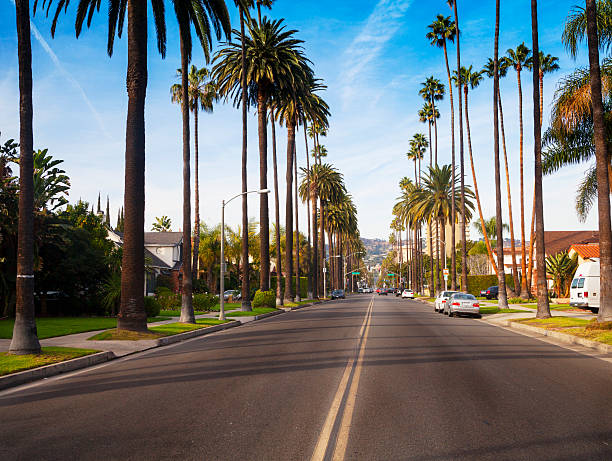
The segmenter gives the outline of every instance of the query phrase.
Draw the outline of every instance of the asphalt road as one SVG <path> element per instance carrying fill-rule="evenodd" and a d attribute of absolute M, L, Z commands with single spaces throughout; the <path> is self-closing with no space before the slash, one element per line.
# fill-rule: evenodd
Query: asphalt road
<path fill-rule="evenodd" d="M 14 391 L 0 393 L 0 460 L 76 460 L 317 460 L 321 459 L 382 460 L 581 460 L 612 459 L 612 364 L 471 319 L 444 317 L 418 302 L 380 296 L 359 295 L 347 300 L 305 309 L 109 363 L 102 366 Z"/>

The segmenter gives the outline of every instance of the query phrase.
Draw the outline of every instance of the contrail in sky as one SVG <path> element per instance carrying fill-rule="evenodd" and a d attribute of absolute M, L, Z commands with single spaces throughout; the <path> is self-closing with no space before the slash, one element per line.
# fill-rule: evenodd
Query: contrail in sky
<path fill-rule="evenodd" d="M 51 48 L 47 41 L 43 37 L 34 23 L 30 20 L 31 29 L 34 36 L 59 70 L 64 76 L 75 88 L 79 92 L 85 103 L 87 105 L 98 124 L 100 129 L 107 138 L 112 139 L 111 135 L 106 128 L 102 118 L 88 97 L 80 84 L 64 67 L 57 56 Z M 13 5 L 15 5 L 15 0 L 10 0 Z"/>

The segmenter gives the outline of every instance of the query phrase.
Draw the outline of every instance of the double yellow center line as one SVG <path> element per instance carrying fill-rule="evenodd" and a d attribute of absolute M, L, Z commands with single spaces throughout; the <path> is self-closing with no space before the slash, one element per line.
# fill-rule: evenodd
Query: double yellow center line
<path fill-rule="evenodd" d="M 332 442 L 332 433 L 338 419 L 341 406 L 344 400 L 344 406 L 332 456 L 332 461 L 342 461 L 345 456 L 361 371 L 363 366 L 363 359 L 370 327 L 374 301 L 374 296 L 370 302 L 359 333 L 359 349 L 357 355 L 350 358 L 346 366 L 341 380 L 333 400 L 312 456 L 310 461 L 325 461 L 329 446 Z"/>

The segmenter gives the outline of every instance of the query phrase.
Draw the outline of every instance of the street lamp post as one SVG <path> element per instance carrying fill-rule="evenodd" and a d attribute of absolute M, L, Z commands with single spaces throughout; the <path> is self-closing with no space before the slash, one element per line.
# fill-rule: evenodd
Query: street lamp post
<path fill-rule="evenodd" d="M 270 193 L 270 189 L 262 189 L 260 190 L 256 190 L 244 192 L 236 195 L 227 200 L 222 200 L 221 225 L 221 250 L 220 258 L 221 262 L 220 267 L 220 307 L 219 320 L 225 320 L 224 303 L 224 287 L 225 265 L 224 257 L 225 237 L 224 209 L 227 204 L 236 198 L 245 195 L 253 193 L 264 194 Z M 248 261 L 243 261 L 243 264 L 248 264 Z"/>

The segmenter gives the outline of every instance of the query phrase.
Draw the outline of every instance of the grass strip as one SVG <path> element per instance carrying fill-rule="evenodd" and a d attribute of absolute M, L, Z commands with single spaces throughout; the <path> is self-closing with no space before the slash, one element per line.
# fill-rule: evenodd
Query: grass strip
<path fill-rule="evenodd" d="M 240 311 L 230 312 L 225 315 L 228 317 L 232 317 L 255 316 L 272 312 L 277 311 L 280 309 L 265 307 L 259 308 L 253 308 L 252 311 Z"/>
<path fill-rule="evenodd" d="M 488 306 L 490 305 L 481 305 L 480 308 L 480 313 L 482 314 L 486 314 L 511 313 L 525 313 L 529 312 L 529 311 L 518 309 L 508 308 L 510 309 L 501 309 L 496 305 Z"/>
<path fill-rule="evenodd" d="M 206 318 L 204 319 L 197 319 L 195 324 L 179 323 L 179 322 L 150 327 L 147 332 L 118 331 L 115 329 L 104 331 L 88 339 L 90 340 L 123 340 L 127 341 L 148 340 L 154 340 L 166 336 L 170 336 L 216 325 L 228 322 L 212 318 Z"/>
<path fill-rule="evenodd" d="M 160 316 L 169 317 L 180 317 L 181 314 L 180 309 L 173 309 L 169 310 L 161 310 L 160 312 Z M 207 311 L 201 311 L 196 310 L 194 313 L 196 315 L 200 315 L 210 313 Z"/>
<path fill-rule="evenodd" d="M 50 364 L 57 363 L 76 358 L 100 352 L 96 350 L 60 347 L 42 347 L 42 354 L 15 355 L 11 355 L 7 353 L 0 353 L 0 376 L 6 375 Z"/>
<path fill-rule="evenodd" d="M 591 340 L 607 344 L 612 346 L 612 322 L 606 322 L 598 323 L 595 319 L 591 320 L 578 318 L 557 316 L 546 319 L 518 319 L 513 321 L 515 322 L 538 327 L 539 328 L 558 331 Z"/>

